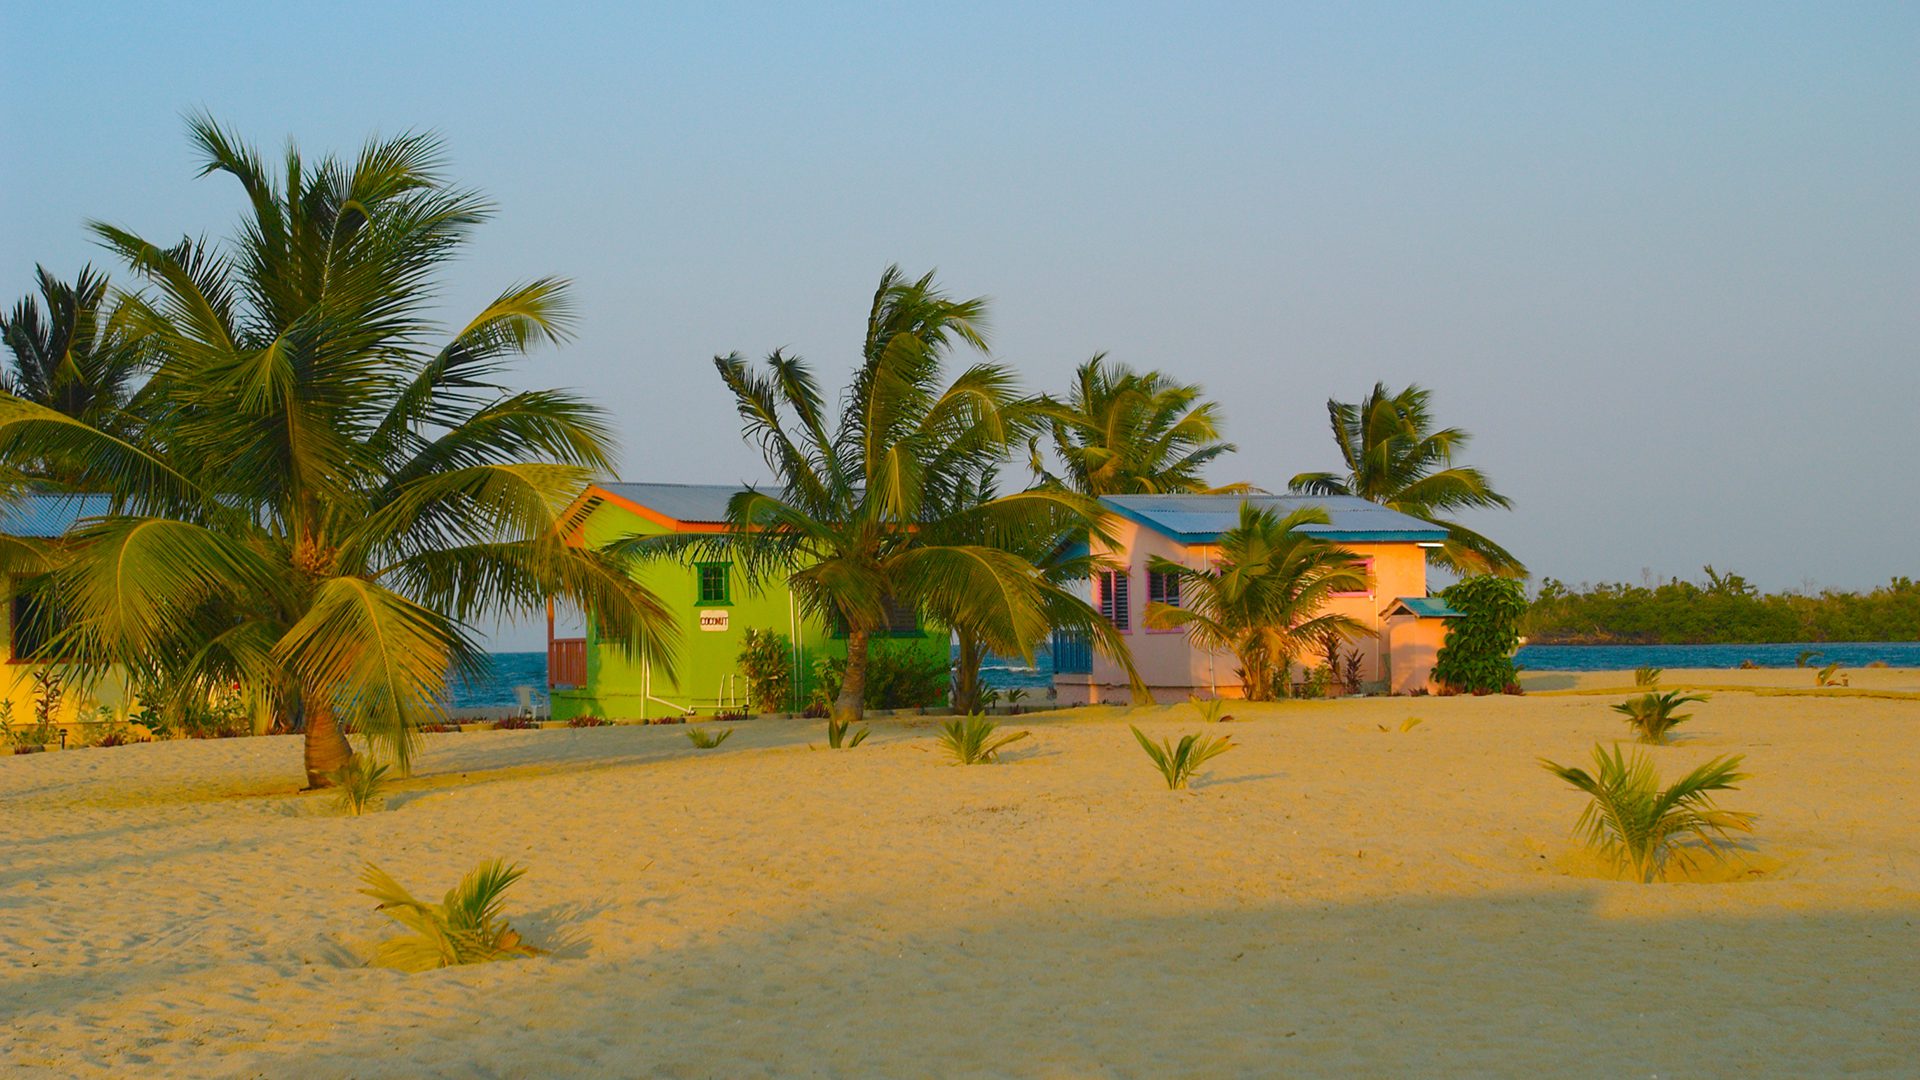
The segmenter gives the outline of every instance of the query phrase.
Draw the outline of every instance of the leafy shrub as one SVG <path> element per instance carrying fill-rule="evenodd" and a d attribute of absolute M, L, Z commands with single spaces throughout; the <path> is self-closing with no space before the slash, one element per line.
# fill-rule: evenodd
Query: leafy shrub
<path fill-rule="evenodd" d="M 1130 725 L 1133 734 L 1165 780 L 1169 789 L 1177 790 L 1186 788 L 1189 780 L 1201 764 L 1233 748 L 1230 738 L 1225 736 L 1214 738 L 1193 734 L 1182 737 L 1177 745 L 1166 739 L 1157 745 L 1136 727 Z"/>
<path fill-rule="evenodd" d="M 420 725 L 418 730 L 422 733 L 458 733 L 461 729 L 458 724 L 446 722 L 431 722 Z"/>
<path fill-rule="evenodd" d="M 730 728 L 722 728 L 715 731 L 709 731 L 699 726 L 689 725 L 684 734 L 695 747 L 701 749 L 712 749 L 717 747 L 727 739 L 734 731 Z"/>
<path fill-rule="evenodd" d="M 338 809 L 352 816 L 359 816 L 365 813 L 379 796 L 389 769 L 386 764 L 375 764 L 364 754 L 356 754 L 338 769 L 327 775 L 338 788 L 335 803 Z"/>
<path fill-rule="evenodd" d="M 1007 688 L 1004 696 L 1012 715 L 1019 715 L 1023 710 L 1023 704 L 1029 693 L 1027 689 L 1019 687 Z"/>
<path fill-rule="evenodd" d="M 1517 670 L 1512 660 L 1519 643 L 1518 624 L 1528 607 L 1522 585 L 1514 579 L 1480 575 L 1461 580 L 1439 593 L 1449 606 L 1462 614 L 1448 621 L 1446 640 L 1437 653 L 1433 679 L 1457 691 L 1479 694 L 1499 693 L 1516 684 Z"/>
<path fill-rule="evenodd" d="M 793 695 L 793 656 L 787 638 L 771 630 L 757 630 L 750 628 L 745 631 L 737 662 L 741 672 L 748 682 L 750 699 L 755 710 L 762 713 L 784 711 L 792 707 Z"/>
<path fill-rule="evenodd" d="M 941 744 L 959 765 L 994 763 L 997 759 L 999 751 L 1008 745 L 1028 737 L 1030 733 L 1023 731 L 995 737 L 996 724 L 984 716 L 976 715 L 963 718 L 955 718 L 942 726 Z"/>
<path fill-rule="evenodd" d="M 1806 668 L 1812 666 L 1813 661 L 1824 656 L 1822 650 L 1811 649 L 1802 650 L 1796 655 L 1795 666 L 1799 668 Z"/>
<path fill-rule="evenodd" d="M 1843 674 L 1838 674 L 1841 665 L 1838 661 L 1827 664 L 1816 672 L 1816 686 L 1823 687 L 1845 686 L 1849 685 L 1849 677 Z"/>
<path fill-rule="evenodd" d="M 531 718 L 515 716 L 502 719 L 495 722 L 492 726 L 494 730 L 522 730 L 535 729 L 539 728 L 539 722 Z"/>
<path fill-rule="evenodd" d="M 946 660 L 910 643 L 896 643 L 877 638 L 870 645 L 865 702 L 867 708 L 884 709 L 914 708 L 943 703 L 950 688 L 951 679 Z M 842 657 L 819 657 L 814 664 L 814 680 L 810 701 L 814 706 L 829 707 L 838 695 L 844 678 L 846 659 Z"/>
<path fill-rule="evenodd" d="M 1635 687 L 1654 688 L 1658 686 L 1664 669 L 1656 667 L 1644 666 L 1635 669 L 1634 677 Z"/>
<path fill-rule="evenodd" d="M 1597 745 L 1594 750 L 1595 774 L 1542 760 L 1542 766 L 1593 798 L 1575 826 L 1591 846 L 1646 884 L 1663 874 L 1669 860 L 1691 866 L 1694 857 L 1681 844 L 1686 837 L 1696 838 L 1716 858 L 1720 853 L 1716 840 L 1725 840 L 1730 831 L 1750 831 L 1756 815 L 1717 809 L 1709 793 L 1734 789 L 1748 775 L 1738 772 L 1741 756 L 1719 757 L 1702 765 L 1663 790 L 1650 756 L 1637 751 L 1628 761 L 1616 745 L 1611 753 Z"/>
<path fill-rule="evenodd" d="M 1324 666 L 1316 666 L 1305 672 L 1305 679 L 1297 686 L 1297 696 L 1304 699 L 1319 699 L 1327 696 L 1332 682 L 1332 675 L 1329 669 Z"/>
<path fill-rule="evenodd" d="M 372 963 L 408 972 L 537 955 L 542 951 L 529 945 L 503 920 L 501 911 L 505 891 L 525 873 L 497 858 L 476 866 L 437 905 L 416 900 L 388 875 L 369 864 L 361 875 L 370 887 L 359 891 L 378 900 L 378 909 L 400 924 L 408 934 L 380 943 Z"/>
<path fill-rule="evenodd" d="M 584 715 L 571 718 L 567 722 L 567 726 L 571 728 L 591 728 L 607 726 L 613 726 L 614 722 L 612 720 L 596 716 Z"/>
<path fill-rule="evenodd" d="M 1668 744 L 1670 729 L 1692 718 L 1690 714 L 1678 714 L 1674 710 L 1686 704 L 1708 701 L 1707 695 L 1684 695 L 1677 691 L 1662 693 L 1649 693 L 1612 706 L 1613 711 L 1623 714 L 1641 742 L 1660 745 Z"/>

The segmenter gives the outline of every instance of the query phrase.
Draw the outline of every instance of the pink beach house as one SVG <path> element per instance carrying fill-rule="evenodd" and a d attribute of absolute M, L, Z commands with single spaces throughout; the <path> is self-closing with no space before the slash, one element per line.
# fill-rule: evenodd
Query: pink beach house
<path fill-rule="evenodd" d="M 1215 558 L 1219 536 L 1235 524 L 1243 500 L 1285 515 L 1305 505 L 1325 510 L 1329 524 L 1306 526 L 1302 530 L 1340 543 L 1367 564 L 1369 590 L 1338 595 L 1330 603 L 1368 628 L 1365 636 L 1345 646 L 1360 653 L 1362 688 L 1403 694 L 1428 688 L 1436 652 L 1455 613 L 1427 592 L 1427 550 L 1443 542 L 1446 532 L 1430 523 L 1355 497 L 1202 495 L 1124 495 L 1101 499 L 1114 518 L 1112 547 L 1096 542 L 1094 552 L 1115 565 L 1091 580 L 1091 603 L 1125 635 L 1137 668 L 1159 702 L 1180 701 L 1190 695 L 1236 697 L 1242 694 L 1234 657 L 1192 647 L 1182 632 L 1146 629 L 1143 616 L 1149 601 L 1179 604 L 1175 583 L 1146 569 L 1155 555 L 1198 568 Z M 1119 664 L 1092 652 L 1084 642 L 1060 636 L 1054 645 L 1054 688 L 1059 701 L 1070 704 L 1130 701 L 1128 682 Z"/>

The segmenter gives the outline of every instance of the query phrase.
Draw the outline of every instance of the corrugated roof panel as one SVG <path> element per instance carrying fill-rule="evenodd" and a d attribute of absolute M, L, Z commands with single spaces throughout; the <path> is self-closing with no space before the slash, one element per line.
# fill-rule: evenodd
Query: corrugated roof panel
<path fill-rule="evenodd" d="M 0 505 L 0 533 L 13 536 L 35 538 L 55 538 L 63 536 L 82 520 L 106 515 L 111 509 L 111 500 L 105 495 L 26 494 Z"/>
<path fill-rule="evenodd" d="M 606 482 L 596 486 L 655 512 L 685 523 L 720 524 L 725 523 L 727 504 L 733 495 L 745 488 L 739 485 Z"/>
<path fill-rule="evenodd" d="M 1404 597 L 1396 599 L 1385 613 L 1391 615 L 1399 613 L 1403 609 L 1408 613 L 1424 618 L 1454 618 L 1461 617 L 1463 613 L 1451 608 L 1442 598 L 1431 597 Z"/>
<path fill-rule="evenodd" d="M 1354 496 L 1271 495 L 1213 495 L 1171 494 L 1106 496 L 1103 501 L 1126 515 L 1187 543 L 1211 541 L 1237 524 L 1241 502 L 1250 502 L 1259 507 L 1271 509 L 1283 516 L 1303 507 L 1320 507 L 1327 512 L 1330 524 L 1302 527 L 1302 532 L 1348 539 L 1378 538 L 1413 541 L 1436 541 L 1444 539 L 1445 531 L 1422 520 Z"/>

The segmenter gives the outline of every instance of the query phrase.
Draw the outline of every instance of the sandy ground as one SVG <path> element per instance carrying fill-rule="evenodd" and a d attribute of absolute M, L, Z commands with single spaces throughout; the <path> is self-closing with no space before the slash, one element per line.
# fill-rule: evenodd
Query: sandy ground
<path fill-rule="evenodd" d="M 1540 755 L 1573 762 L 1624 731 L 1601 696 L 1386 699 L 1236 708 L 1235 742 L 1190 794 L 1166 791 L 1125 728 L 1129 719 L 1156 735 L 1201 729 L 1191 709 L 1091 710 L 1012 721 L 1035 734 L 997 767 L 952 768 L 937 753 L 931 721 L 883 721 L 857 751 L 824 751 L 816 722 L 748 722 L 718 751 L 695 751 L 675 727 L 432 735 L 419 773 L 366 818 L 337 817 L 325 797 L 294 793 L 299 744 L 288 738 L 162 744 L 0 758 L 0 1075 L 325 1077 L 770 1076 L 1915 1076 L 1920 1065 L 1920 700 L 1717 693 L 1659 761 L 1676 771 L 1718 753 L 1744 752 L 1755 778 L 1723 804 L 1763 814 L 1756 842 L 1722 883 L 1642 886 L 1586 876 L 1569 834 L 1581 800 L 1535 764 Z M 494 854 L 529 868 L 507 905 L 514 923 L 553 956 L 408 976 L 362 965 L 385 926 L 355 881 L 369 860 L 427 896 Z"/>

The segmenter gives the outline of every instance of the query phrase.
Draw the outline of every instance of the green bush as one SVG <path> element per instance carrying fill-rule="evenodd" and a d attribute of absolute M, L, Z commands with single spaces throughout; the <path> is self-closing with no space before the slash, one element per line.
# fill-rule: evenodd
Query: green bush
<path fill-rule="evenodd" d="M 749 628 L 745 633 L 738 659 L 739 670 L 749 684 L 752 706 L 757 713 L 785 712 L 792 708 L 793 694 L 792 654 L 787 637 L 771 630 L 757 630 Z"/>
<path fill-rule="evenodd" d="M 1461 616 L 1450 620 L 1445 644 L 1438 650 L 1433 679 L 1455 690 L 1478 694 L 1503 692 L 1517 680 L 1517 670 L 1512 659 L 1519 643 L 1519 623 L 1528 607 L 1523 587 L 1516 579 L 1483 576 L 1464 579 L 1442 591 L 1439 596 Z"/>
<path fill-rule="evenodd" d="M 864 707 L 878 709 L 918 708 L 944 703 L 950 687 L 951 676 L 945 659 L 910 644 L 876 640 L 870 646 Z M 830 707 L 840 689 L 846 665 L 845 657 L 822 657 L 815 661 L 810 701 L 817 707 Z"/>

